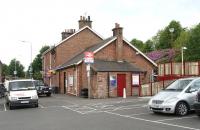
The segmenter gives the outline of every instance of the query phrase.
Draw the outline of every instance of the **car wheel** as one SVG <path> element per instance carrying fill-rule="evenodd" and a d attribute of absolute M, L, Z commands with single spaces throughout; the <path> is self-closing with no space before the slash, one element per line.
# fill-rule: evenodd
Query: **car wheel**
<path fill-rule="evenodd" d="M 183 116 L 187 115 L 189 110 L 188 105 L 184 102 L 179 102 L 176 106 L 176 107 L 175 111 L 177 115 L 182 116 Z"/>
<path fill-rule="evenodd" d="M 50 94 L 46 94 L 46 96 L 50 97 L 52 95 Z"/>

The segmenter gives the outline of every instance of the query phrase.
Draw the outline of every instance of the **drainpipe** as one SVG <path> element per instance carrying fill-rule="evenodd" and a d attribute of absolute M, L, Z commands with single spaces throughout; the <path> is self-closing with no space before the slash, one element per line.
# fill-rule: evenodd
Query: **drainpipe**
<path fill-rule="evenodd" d="M 110 74 L 109 71 L 107 75 L 108 87 L 108 99 L 110 97 L 110 93 L 109 95 L 110 89 Z"/>

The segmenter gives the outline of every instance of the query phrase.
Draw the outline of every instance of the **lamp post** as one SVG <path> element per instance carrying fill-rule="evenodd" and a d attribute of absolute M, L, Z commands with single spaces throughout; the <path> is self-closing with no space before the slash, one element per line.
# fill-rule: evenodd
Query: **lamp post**
<path fill-rule="evenodd" d="M 15 78 L 16 79 L 17 72 L 16 67 L 16 57 L 15 59 L 15 68 L 14 72 Z"/>
<path fill-rule="evenodd" d="M 182 65 L 182 70 L 181 68 L 182 72 L 183 73 L 181 73 L 183 77 L 184 73 L 184 63 L 183 65 L 184 59 L 183 54 L 183 50 L 184 50 L 188 49 L 185 47 L 181 47 L 181 53 Z"/>
<path fill-rule="evenodd" d="M 20 41 L 24 43 L 29 43 L 30 45 L 30 61 L 31 59 L 30 63 L 30 67 L 29 72 L 31 80 L 32 78 L 32 43 L 28 41 L 22 41 L 24 40 Z"/>
<path fill-rule="evenodd" d="M 172 47 L 173 40 L 173 36 L 174 28 L 169 28 L 169 32 L 171 33 L 171 46 L 169 47 Z"/>

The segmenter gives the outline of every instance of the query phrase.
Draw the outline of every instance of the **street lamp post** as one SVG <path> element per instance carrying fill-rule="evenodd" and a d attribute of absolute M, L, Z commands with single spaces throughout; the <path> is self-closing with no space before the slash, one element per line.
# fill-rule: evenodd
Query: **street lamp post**
<path fill-rule="evenodd" d="M 15 80 L 17 76 L 15 75 L 17 75 L 16 64 L 16 57 L 15 59 L 15 68 L 14 72 L 15 78 Z"/>
<path fill-rule="evenodd" d="M 171 46 L 169 47 L 172 47 L 173 40 L 173 36 L 174 28 L 169 28 L 169 32 L 171 33 Z"/>
<path fill-rule="evenodd" d="M 28 41 L 20 41 L 24 43 L 29 43 L 30 45 L 30 59 L 31 60 L 30 63 L 31 61 L 30 66 L 29 72 L 31 80 L 32 78 L 32 43 Z"/>
<path fill-rule="evenodd" d="M 188 49 L 185 47 L 181 47 L 181 53 L 182 65 L 181 64 L 182 68 L 181 71 L 182 69 L 182 73 L 181 73 L 183 77 L 184 73 L 184 63 L 183 65 L 184 59 L 183 54 L 183 50 L 184 50 Z"/>

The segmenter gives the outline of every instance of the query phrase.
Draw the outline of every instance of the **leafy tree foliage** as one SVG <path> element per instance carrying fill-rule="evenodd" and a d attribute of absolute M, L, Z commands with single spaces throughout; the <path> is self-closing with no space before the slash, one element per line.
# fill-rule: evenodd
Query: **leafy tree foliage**
<path fill-rule="evenodd" d="M 38 55 L 37 55 L 33 61 L 32 65 L 33 71 L 33 78 L 36 79 L 42 79 L 42 73 L 41 75 L 42 67 L 42 58 L 41 58 L 43 53 L 48 49 L 51 47 L 48 46 L 43 46 L 40 50 Z"/>
<path fill-rule="evenodd" d="M 155 46 L 152 40 L 147 40 L 144 45 L 143 52 L 145 53 L 150 52 L 155 50 Z"/>
<path fill-rule="evenodd" d="M 9 70 L 8 65 L 7 65 L 3 63 L 2 66 L 2 75 L 6 75 L 4 76 L 9 75 Z"/>
<path fill-rule="evenodd" d="M 183 29 L 182 28 L 179 22 L 172 20 L 174 21 L 171 21 L 169 25 L 166 27 L 165 28 L 165 29 L 160 31 L 159 38 L 159 44 L 157 46 L 158 49 L 163 49 L 172 48 L 174 46 L 174 42 L 180 35 Z M 170 32 L 169 29 L 172 28 L 175 30 L 172 32 Z"/>
<path fill-rule="evenodd" d="M 189 39 L 186 45 L 187 49 L 186 51 L 185 49 L 185 56 L 184 60 L 185 59 L 188 61 L 195 61 L 200 60 L 200 53 L 199 55 L 200 49 L 200 22 L 199 24 L 190 30 L 190 34 Z"/>
<path fill-rule="evenodd" d="M 20 62 L 20 61 L 15 60 L 17 59 L 12 59 L 8 67 L 8 73 L 9 75 L 14 77 L 14 73 L 15 69 L 16 66 L 17 75 L 16 76 L 21 78 L 22 77 L 26 76 L 25 75 L 24 71 L 24 67 Z"/>
<path fill-rule="evenodd" d="M 144 47 L 143 41 L 135 39 L 134 38 L 131 42 L 131 44 L 138 48 L 140 51 L 143 51 Z"/>
<path fill-rule="evenodd" d="M 181 49 L 181 47 L 186 46 L 187 43 L 189 42 L 190 34 L 189 30 L 183 30 L 180 34 L 180 35 L 174 42 L 173 48 L 177 49 Z"/>

